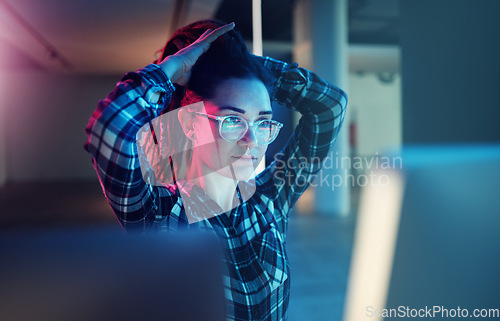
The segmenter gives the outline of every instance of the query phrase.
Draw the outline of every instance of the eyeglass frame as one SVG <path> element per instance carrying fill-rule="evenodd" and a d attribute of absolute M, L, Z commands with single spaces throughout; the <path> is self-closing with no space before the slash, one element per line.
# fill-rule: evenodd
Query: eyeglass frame
<path fill-rule="evenodd" d="M 284 127 L 282 123 L 278 121 L 270 119 L 264 119 L 258 120 L 254 122 L 250 122 L 240 116 L 236 115 L 231 115 L 219 116 L 193 111 L 194 114 L 201 116 L 205 116 L 210 119 L 217 120 L 219 125 L 219 135 L 225 140 L 229 142 L 235 142 L 239 140 L 244 137 L 247 133 L 250 127 L 255 127 L 259 124 L 264 121 L 269 121 L 276 124 L 278 126 L 276 135 L 273 139 L 267 143 L 263 144 L 257 140 L 258 143 L 262 145 L 268 145 L 272 143 L 277 137 L 281 128 Z M 244 133 L 238 139 L 233 141 L 228 139 L 224 138 L 221 132 L 222 130 L 222 124 L 225 119 L 230 117 L 235 117 L 241 119 L 245 123 L 247 127 Z M 255 130 L 253 133 L 256 138 L 257 136 Z"/>

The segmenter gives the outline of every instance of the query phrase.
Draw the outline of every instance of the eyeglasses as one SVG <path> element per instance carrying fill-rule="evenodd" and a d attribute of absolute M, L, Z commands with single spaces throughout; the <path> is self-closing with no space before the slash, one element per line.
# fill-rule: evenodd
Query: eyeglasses
<path fill-rule="evenodd" d="M 283 126 L 283 124 L 274 120 L 264 119 L 253 122 L 249 122 L 243 118 L 235 115 L 221 116 L 217 116 L 198 112 L 194 112 L 195 114 L 208 117 L 210 119 L 217 120 L 219 124 L 219 132 L 221 137 L 227 141 L 231 142 L 235 142 L 244 137 L 250 127 L 253 127 L 255 137 L 258 143 L 262 145 L 266 145 L 269 144 L 275 140 L 280 130 Z"/>

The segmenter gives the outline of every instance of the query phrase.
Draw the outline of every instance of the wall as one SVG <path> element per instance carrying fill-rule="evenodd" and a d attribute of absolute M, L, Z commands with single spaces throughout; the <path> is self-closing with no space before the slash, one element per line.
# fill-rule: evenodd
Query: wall
<path fill-rule="evenodd" d="M 4 181 L 10 182 L 64 179 L 95 179 L 95 173 L 91 165 L 90 156 L 82 149 L 86 139 L 84 128 L 99 99 L 104 98 L 122 76 L 101 76 L 57 74 L 44 71 L 22 70 L 0 71 L 2 82 L 2 92 L 0 112 L 1 123 L 0 139 L 4 148 L 0 152 L 0 164 L 4 162 Z"/>
<path fill-rule="evenodd" d="M 356 136 L 357 146 L 354 152 L 358 155 L 375 155 L 377 152 L 382 153 L 388 149 L 399 148 L 402 140 L 401 115 L 401 78 L 399 73 L 395 73 L 392 82 L 386 83 L 379 80 L 378 73 L 372 72 L 351 72 L 349 75 L 349 106 L 351 114 L 351 121 L 355 122 L 356 126 Z"/>
<path fill-rule="evenodd" d="M 401 21 L 403 96 L 403 143 L 420 143 L 443 142 L 449 143 L 466 142 L 500 142 L 500 127 L 498 123 L 500 116 L 500 43 L 498 39 L 500 3 L 498 0 L 422 0 L 420 1 L 400 1 Z"/>

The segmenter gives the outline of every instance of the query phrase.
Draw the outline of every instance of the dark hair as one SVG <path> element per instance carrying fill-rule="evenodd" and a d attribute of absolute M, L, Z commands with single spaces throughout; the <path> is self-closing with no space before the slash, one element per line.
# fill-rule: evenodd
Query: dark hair
<path fill-rule="evenodd" d="M 177 85 L 169 107 L 163 112 L 167 112 L 178 108 L 201 100 L 204 98 L 212 98 L 218 85 L 223 81 L 230 78 L 254 78 L 263 82 L 268 90 L 270 97 L 272 97 L 273 92 L 273 78 L 269 70 L 260 63 L 254 57 L 248 50 L 239 32 L 232 30 L 219 37 L 219 38 L 212 43 L 208 51 L 203 54 L 198 60 L 191 72 L 191 76 L 187 88 Z M 156 62 L 160 62 L 166 57 L 173 54 L 192 43 L 197 39 L 208 29 L 215 29 L 227 23 L 217 20 L 201 20 L 186 26 L 176 31 L 166 44 L 164 48 L 161 56 Z"/>

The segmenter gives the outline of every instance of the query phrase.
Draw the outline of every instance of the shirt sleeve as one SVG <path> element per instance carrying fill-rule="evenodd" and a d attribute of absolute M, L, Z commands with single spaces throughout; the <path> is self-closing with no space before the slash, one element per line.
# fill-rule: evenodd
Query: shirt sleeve
<path fill-rule="evenodd" d="M 312 72 L 303 68 L 299 68 L 297 64 L 289 64 L 267 57 L 256 57 L 273 73 L 276 78 L 274 98 L 288 107 L 301 113 L 301 117 L 297 126 L 284 149 L 276 155 L 274 160 L 257 178 L 257 183 L 275 204 L 275 218 L 283 233 L 286 233 L 289 210 L 308 187 L 321 168 L 321 163 L 327 155 L 330 147 L 334 144 L 344 119 L 347 103 L 347 96 L 344 91 L 322 79 Z"/>
<path fill-rule="evenodd" d="M 104 194 L 120 222 L 126 228 L 136 228 L 143 229 L 149 227 L 154 220 L 158 219 L 156 214 L 162 205 L 161 198 L 168 198 L 170 190 L 164 187 L 146 183 L 141 172 L 136 136 L 141 127 L 160 115 L 165 105 L 169 103 L 175 88 L 161 67 L 151 64 L 136 72 L 126 74 L 117 85 L 115 89 L 103 100 L 99 101 L 97 108 L 91 117 L 85 131 L 88 137 L 84 147 L 91 155 L 93 164 L 99 178 Z"/>

